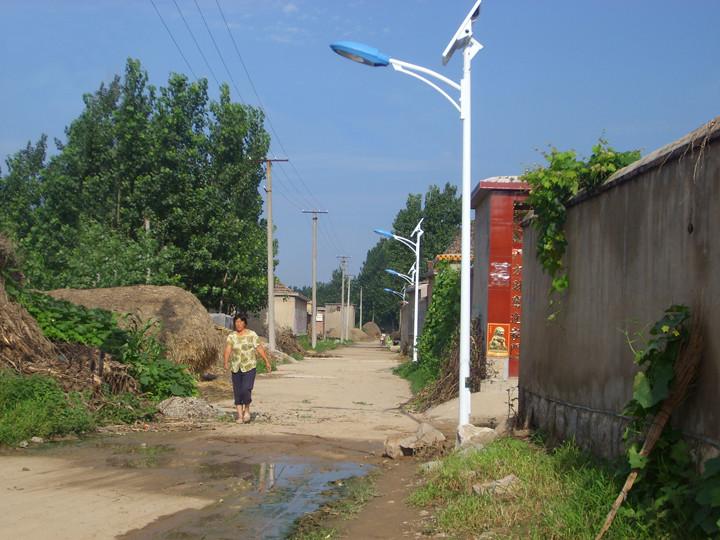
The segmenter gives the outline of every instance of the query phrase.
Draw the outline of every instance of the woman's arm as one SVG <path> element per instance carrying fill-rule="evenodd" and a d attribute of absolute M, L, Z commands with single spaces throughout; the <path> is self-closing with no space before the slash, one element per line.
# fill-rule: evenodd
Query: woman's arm
<path fill-rule="evenodd" d="M 227 370 L 229 369 L 229 360 L 232 350 L 232 345 L 229 343 L 227 343 L 224 352 L 224 369 Z"/>
<path fill-rule="evenodd" d="M 264 360 L 267 370 L 269 374 L 272 370 L 272 366 L 268 357 L 267 352 L 262 344 L 261 344 L 256 347 L 256 350 L 261 356 Z"/>

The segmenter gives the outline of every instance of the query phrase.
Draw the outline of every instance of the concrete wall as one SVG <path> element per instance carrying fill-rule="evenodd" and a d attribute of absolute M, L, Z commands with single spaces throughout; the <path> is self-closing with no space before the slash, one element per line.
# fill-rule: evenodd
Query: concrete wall
<path fill-rule="evenodd" d="M 618 415 L 631 396 L 635 368 L 624 330 L 635 331 L 657 321 L 668 306 L 681 303 L 693 308 L 703 301 L 706 350 L 696 386 L 674 421 L 688 436 L 704 443 L 704 448 L 720 447 L 720 401 L 717 397 L 720 379 L 720 118 L 673 144 L 659 150 L 618 173 L 595 196 L 577 198 L 570 207 L 565 229 L 568 241 L 566 260 L 571 288 L 563 295 L 556 321 L 547 322 L 549 281 L 536 258 L 536 232 L 530 227 L 525 228 L 523 286 L 523 331 L 520 368 L 520 419 L 559 437 L 575 437 L 581 445 L 605 457 L 620 453 L 623 419 Z"/>
<path fill-rule="evenodd" d="M 275 323 L 277 328 L 283 327 L 290 328 L 295 335 L 307 335 L 307 302 L 301 298 L 289 295 L 283 295 L 281 296 L 275 296 L 275 314 Z"/>
<path fill-rule="evenodd" d="M 325 306 L 325 328 L 326 336 L 332 338 L 339 338 L 342 325 L 341 311 L 341 307 L 339 303 L 332 303 Z M 353 329 L 355 318 L 355 306 L 351 305 L 348 312 L 347 331 L 348 329 L 347 335 L 350 339 L 350 329 Z"/>

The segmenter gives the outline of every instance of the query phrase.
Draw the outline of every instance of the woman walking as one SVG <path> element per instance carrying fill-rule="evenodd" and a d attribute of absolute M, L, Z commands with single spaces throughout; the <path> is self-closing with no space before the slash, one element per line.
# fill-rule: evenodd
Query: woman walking
<path fill-rule="evenodd" d="M 234 331 L 228 336 L 224 353 L 224 366 L 226 370 L 231 366 L 234 400 L 237 410 L 237 423 L 244 423 L 250 421 L 251 417 L 250 411 L 251 397 L 255 379 L 257 362 L 256 355 L 260 354 L 264 361 L 268 373 L 272 371 L 271 364 L 266 351 L 255 332 L 247 328 L 247 317 L 237 314 L 233 319 Z"/>

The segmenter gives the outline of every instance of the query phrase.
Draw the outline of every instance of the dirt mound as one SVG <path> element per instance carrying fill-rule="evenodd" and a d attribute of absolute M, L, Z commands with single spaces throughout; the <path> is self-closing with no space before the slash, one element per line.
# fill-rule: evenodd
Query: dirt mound
<path fill-rule="evenodd" d="M 129 313 L 134 315 L 144 322 L 154 319 L 161 323 L 160 339 L 167 348 L 167 356 L 174 362 L 187 365 L 196 373 L 201 373 L 214 364 L 222 352 L 223 341 L 216 331 L 209 314 L 197 298 L 189 292 L 174 286 L 159 286 L 140 285 L 135 286 L 80 290 L 74 289 L 59 289 L 48 292 L 51 296 L 90 308 L 99 308 L 122 314 Z"/>
<path fill-rule="evenodd" d="M 354 341 L 360 342 L 365 341 L 369 341 L 370 337 L 367 333 L 362 330 L 355 328 L 354 327 L 351 331 L 351 340 Z"/>
<path fill-rule="evenodd" d="M 382 332 L 379 326 L 375 322 L 371 321 L 366 323 L 362 326 L 362 330 L 371 338 L 379 338 Z"/>
<path fill-rule="evenodd" d="M 176 419 L 213 419 L 224 416 L 227 414 L 217 407 L 208 403 L 205 399 L 193 397 L 172 397 L 160 402 L 157 406 L 158 410 L 167 418 Z"/>

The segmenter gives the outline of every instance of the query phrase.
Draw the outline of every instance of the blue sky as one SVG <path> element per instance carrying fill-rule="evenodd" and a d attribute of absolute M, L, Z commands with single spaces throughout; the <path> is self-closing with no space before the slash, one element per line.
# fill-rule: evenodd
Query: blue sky
<path fill-rule="evenodd" d="M 472 3 L 468 0 L 219 0 L 254 83 L 283 146 L 273 143 L 274 154 L 291 158 L 293 165 L 276 165 L 274 211 L 280 249 L 278 275 L 287 284 L 307 284 L 310 280 L 310 218 L 299 211 L 315 205 L 332 213 L 321 217 L 319 279 L 327 280 L 340 254 L 351 255 L 351 273 L 358 272 L 368 248 L 376 242 L 372 228 L 388 228 L 410 192 L 424 192 L 429 184 L 459 183 L 461 134 L 459 118 L 449 104 L 430 89 L 388 68 L 367 68 L 332 54 L 327 44 L 340 38 L 368 42 L 394 57 L 434 69 L 454 79 L 460 79 L 460 58 L 443 67 L 440 54 Z M 619 149 L 640 148 L 644 154 L 681 136 L 720 113 L 720 2 L 714 0 L 668 1 L 486 0 L 474 33 L 485 47 L 473 61 L 473 183 L 488 176 L 520 173 L 542 160 L 539 151 L 551 144 L 585 153 L 601 135 Z M 0 6 L 0 104 L 0 158 L 5 172 L 4 158 L 43 133 L 62 139 L 64 127 L 83 109 L 81 97 L 122 71 L 127 57 L 139 58 L 156 86 L 165 83 L 170 72 L 189 72 L 149 0 L 25 1 L 4 0 Z M 197 0 L 246 103 L 258 104 L 222 21 L 215 0 Z M 212 96 L 218 89 L 171 0 L 154 0 L 196 75 L 209 78 Z M 176 0 L 218 79 L 229 80 L 193 0 Z"/>

